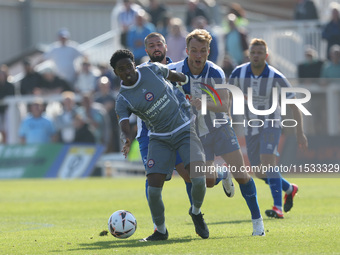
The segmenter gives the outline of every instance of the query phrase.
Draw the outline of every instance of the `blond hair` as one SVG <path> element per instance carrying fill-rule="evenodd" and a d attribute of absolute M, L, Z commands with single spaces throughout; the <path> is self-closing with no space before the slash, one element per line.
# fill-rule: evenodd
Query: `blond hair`
<path fill-rule="evenodd" d="M 268 48 L 266 43 L 263 39 L 255 38 L 253 39 L 252 39 L 249 45 L 249 49 L 250 48 L 253 46 L 264 46 L 265 48 L 266 53 L 268 53 Z"/>
<path fill-rule="evenodd" d="M 210 34 L 207 30 L 203 29 L 196 29 L 189 33 L 186 38 L 186 44 L 188 49 L 191 40 L 194 39 L 195 39 L 200 42 L 204 42 L 208 43 L 208 46 L 210 46 L 210 41 L 211 43 L 212 38 Z"/>

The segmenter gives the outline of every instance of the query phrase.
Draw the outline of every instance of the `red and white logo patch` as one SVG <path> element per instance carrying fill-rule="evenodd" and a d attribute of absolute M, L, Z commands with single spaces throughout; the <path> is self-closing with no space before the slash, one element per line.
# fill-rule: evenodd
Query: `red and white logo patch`
<path fill-rule="evenodd" d="M 154 97 L 153 93 L 149 92 L 147 93 L 146 93 L 145 98 L 147 101 L 151 101 L 155 98 Z"/>
<path fill-rule="evenodd" d="M 153 159 L 149 159 L 147 163 L 147 165 L 150 169 L 151 168 L 154 166 L 155 162 Z"/>

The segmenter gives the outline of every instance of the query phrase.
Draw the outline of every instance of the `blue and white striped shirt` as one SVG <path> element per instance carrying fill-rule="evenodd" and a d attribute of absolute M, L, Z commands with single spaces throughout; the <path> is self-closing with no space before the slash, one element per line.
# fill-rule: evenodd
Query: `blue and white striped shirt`
<path fill-rule="evenodd" d="M 273 103 L 273 92 L 272 88 L 278 88 L 278 95 L 280 95 L 280 88 L 285 87 L 292 87 L 285 76 L 276 69 L 266 63 L 266 65 L 263 71 L 259 76 L 255 76 L 252 71 L 250 61 L 235 68 L 230 76 L 229 83 L 230 85 L 234 85 L 240 88 L 243 92 L 245 99 L 245 135 L 255 135 L 259 133 L 262 128 L 272 127 L 280 128 L 281 115 L 280 114 L 281 111 L 279 103 L 275 111 L 269 115 L 256 115 L 250 112 L 248 105 L 248 88 L 252 88 L 253 107 L 258 110 L 265 110 L 270 109 Z M 291 98 L 295 97 L 295 93 L 287 93 L 286 98 Z M 251 126 L 247 124 L 250 119 L 251 123 Z M 260 128 L 261 124 L 263 120 L 263 127 Z M 274 119 L 277 121 L 265 121 Z M 254 121 L 256 120 L 262 120 L 260 121 Z M 253 127 L 258 125 L 259 127 Z"/>
<path fill-rule="evenodd" d="M 211 61 L 207 61 L 202 71 L 199 75 L 193 75 L 190 70 L 188 64 L 188 58 L 178 62 L 169 64 L 168 67 L 173 70 L 184 73 L 190 77 L 190 85 L 188 84 L 181 87 L 181 88 L 188 99 L 195 98 L 201 98 L 203 94 L 207 94 L 203 89 L 207 90 L 214 94 L 205 84 L 210 86 L 214 88 L 216 84 L 225 84 L 226 82 L 225 75 L 222 69 Z M 196 126 L 198 133 L 200 137 L 214 131 L 214 129 L 219 128 L 222 124 L 216 124 L 214 128 L 213 123 L 214 119 L 224 119 L 228 120 L 229 118 L 225 112 L 217 112 L 207 111 L 207 115 L 202 115 L 200 111 L 194 111 L 197 117 L 196 120 L 197 121 Z"/>

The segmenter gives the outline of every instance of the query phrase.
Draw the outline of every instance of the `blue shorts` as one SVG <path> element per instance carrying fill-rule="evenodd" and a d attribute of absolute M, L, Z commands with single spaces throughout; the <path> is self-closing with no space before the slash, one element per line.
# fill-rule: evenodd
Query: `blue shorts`
<path fill-rule="evenodd" d="M 149 136 L 144 136 L 137 138 L 139 145 L 141 156 L 145 169 L 147 169 L 147 160 L 148 150 L 149 140 Z M 183 162 L 177 150 L 176 153 L 176 160 L 175 165 L 177 165 Z"/>
<path fill-rule="evenodd" d="M 263 154 L 273 154 L 279 156 L 278 149 L 279 142 L 281 134 L 281 128 L 275 128 L 269 127 L 271 128 L 265 128 L 261 130 L 259 134 L 253 136 L 249 135 L 244 138 L 246 138 L 247 154 L 251 165 L 254 166 L 260 165 L 261 161 L 260 160 L 260 155 Z"/>
<path fill-rule="evenodd" d="M 201 137 L 200 137 L 205 153 L 206 157 L 206 161 L 209 161 L 214 160 L 215 156 L 220 156 L 237 150 L 240 149 L 240 148 L 237 137 L 233 128 L 228 124 L 216 129 L 212 132 L 208 134 Z"/>

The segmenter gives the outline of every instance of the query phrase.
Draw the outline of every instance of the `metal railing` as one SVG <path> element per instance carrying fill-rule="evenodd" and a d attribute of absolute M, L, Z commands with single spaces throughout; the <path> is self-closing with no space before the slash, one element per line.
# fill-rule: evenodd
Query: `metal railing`
<path fill-rule="evenodd" d="M 108 63 L 112 53 L 120 47 L 119 42 L 115 39 L 119 37 L 119 31 L 117 30 L 115 31 L 111 30 L 103 34 L 84 43 L 79 45 L 79 50 L 84 53 L 84 55 L 88 56 L 92 63 L 96 64 L 103 63 Z M 50 65 L 50 61 L 45 61 L 35 66 L 35 70 L 39 72 L 43 70 Z M 12 77 L 11 82 L 15 84 L 18 84 L 24 76 L 24 73 L 20 72 Z"/>
<path fill-rule="evenodd" d="M 327 86 L 327 88 L 319 86 L 318 84 L 305 85 L 297 84 L 296 86 L 308 89 L 312 94 L 311 104 L 320 104 L 312 98 L 314 98 L 321 95 L 324 99 L 324 105 L 317 105 L 318 108 L 323 109 L 325 116 L 326 123 L 321 123 L 325 129 L 325 134 L 330 135 L 340 135 L 340 113 L 340 86 L 337 84 L 331 84 Z M 8 132 L 7 137 L 7 144 L 15 144 L 19 142 L 18 131 L 21 122 L 25 115 L 25 111 L 22 110 L 24 106 L 35 100 L 37 96 L 29 95 L 23 96 L 7 96 L 4 100 L 0 101 L 0 105 L 4 104 L 8 106 L 7 111 L 8 123 L 6 123 Z M 319 116 L 305 116 L 305 123 L 306 121 L 305 129 L 307 134 L 314 131 L 310 130 L 317 120 L 318 121 Z M 43 99 L 46 103 L 53 103 L 62 101 L 61 95 L 53 95 L 51 96 L 44 96 Z"/>
<path fill-rule="evenodd" d="M 284 73 L 287 78 L 293 78 L 297 77 L 297 65 L 304 60 L 304 47 L 307 45 L 312 45 L 318 53 L 321 59 L 326 59 L 326 41 L 323 40 L 321 35 L 322 31 L 322 24 L 318 21 L 273 21 L 268 23 L 262 22 L 249 24 L 248 29 L 248 35 L 249 39 L 256 38 L 262 38 L 267 42 L 269 50 L 269 62 L 283 73 Z"/>

